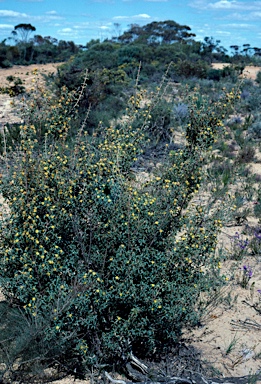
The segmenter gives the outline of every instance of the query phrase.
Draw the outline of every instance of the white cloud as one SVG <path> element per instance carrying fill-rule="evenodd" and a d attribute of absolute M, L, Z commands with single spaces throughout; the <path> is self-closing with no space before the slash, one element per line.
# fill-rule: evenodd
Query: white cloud
<path fill-rule="evenodd" d="M 261 11 L 259 12 L 252 12 L 251 15 L 253 18 L 261 18 Z"/>
<path fill-rule="evenodd" d="M 103 30 L 111 29 L 107 26 L 100 26 L 99 28 Z"/>
<path fill-rule="evenodd" d="M 225 0 L 221 0 L 214 3 L 210 3 L 208 7 L 214 9 L 227 9 L 246 10 L 255 10 L 260 9 L 261 3 L 259 2 L 258 1 L 259 5 L 255 4 L 252 2 L 240 2 L 232 0 L 232 1 Z"/>
<path fill-rule="evenodd" d="M 14 11 L 10 10 L 0 10 L 0 17 L 3 17 L 24 18 L 29 16 L 27 14 Z"/>
<path fill-rule="evenodd" d="M 11 10 L 0 10 L 0 17 L 8 19 L 16 19 L 16 22 L 28 21 L 33 24 L 38 23 L 44 23 L 51 22 L 54 20 L 60 20 L 64 18 L 58 15 L 57 15 L 55 11 L 51 11 L 46 13 L 45 15 L 37 16 L 33 16 L 28 14 L 15 11 Z"/>
<path fill-rule="evenodd" d="M 220 30 L 216 30 L 215 33 L 216 34 L 228 36 L 232 35 L 231 34 L 231 32 Z"/>
<path fill-rule="evenodd" d="M 223 25 L 224 28 L 228 28 L 226 27 L 231 28 L 253 28 L 253 25 L 252 24 L 240 23 L 231 23 Z"/>
<path fill-rule="evenodd" d="M 58 15 L 52 14 L 46 14 L 42 16 L 30 16 L 30 20 L 32 20 L 34 22 L 49 22 L 55 20 L 60 20 L 64 19 L 64 18 Z M 29 16 L 28 17 L 29 19 Z"/>
<path fill-rule="evenodd" d="M 13 25 L 7 24 L 0 24 L 0 29 L 12 29 L 15 27 Z"/>
<path fill-rule="evenodd" d="M 58 32 L 67 33 L 71 33 L 73 31 L 72 28 L 64 28 L 62 29 Z"/>
<path fill-rule="evenodd" d="M 84 37 L 79 34 L 79 30 L 75 29 L 75 27 L 71 28 L 67 27 L 69 28 L 63 28 L 57 31 L 57 35 L 61 37 L 63 39 L 68 40 L 72 41 L 71 40 L 76 42 L 80 37 Z"/>
<path fill-rule="evenodd" d="M 54 10 L 46 12 L 47 15 L 57 15 L 57 12 Z"/>
<path fill-rule="evenodd" d="M 261 1 L 246 1 L 228 0 L 224 0 L 214 1 L 210 2 L 206 0 L 194 0 L 189 3 L 190 6 L 196 8 L 206 10 L 208 9 L 213 10 L 233 10 L 254 11 L 259 11 L 261 8 Z"/>
<path fill-rule="evenodd" d="M 232 0 L 233 1 L 223 0 L 222 0 L 215 3 L 210 3 L 208 6 L 208 8 L 217 9 L 235 9 L 236 5 L 236 2 Z"/>
<path fill-rule="evenodd" d="M 113 19 L 120 20 L 127 20 L 134 19 L 138 20 L 143 19 L 149 19 L 152 17 L 147 14 L 137 14 L 139 15 L 127 16 L 117 16 L 113 17 Z"/>
<path fill-rule="evenodd" d="M 133 17 L 147 18 L 150 18 L 150 16 L 146 14 L 140 14 Z"/>
<path fill-rule="evenodd" d="M 225 19 L 229 19 L 234 21 L 238 20 L 247 21 L 253 21 L 257 20 L 261 18 L 261 12 L 248 12 L 250 13 L 245 12 L 239 13 L 241 12 L 234 12 L 230 14 L 223 17 L 221 18 Z"/>
<path fill-rule="evenodd" d="M 76 25 L 72 28 L 80 30 L 85 29 L 88 27 L 89 23 L 85 23 L 81 25 Z"/>

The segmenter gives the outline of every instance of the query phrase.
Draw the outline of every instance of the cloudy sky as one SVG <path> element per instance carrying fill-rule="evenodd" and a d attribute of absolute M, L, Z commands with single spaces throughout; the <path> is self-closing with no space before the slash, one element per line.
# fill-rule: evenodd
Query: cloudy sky
<path fill-rule="evenodd" d="M 261 1 L 255 0 L 133 0 L 0 0 L 0 41 L 9 37 L 15 25 L 22 23 L 30 23 L 36 27 L 36 33 L 45 36 L 50 36 L 64 40 L 72 40 L 78 44 L 85 44 L 92 39 L 100 38 L 101 40 L 115 36 L 127 29 L 128 25 L 135 23 L 142 25 L 155 21 L 173 20 L 180 24 L 185 24 L 191 27 L 192 32 L 196 34 L 196 40 L 202 40 L 206 36 L 212 36 L 217 40 L 221 40 L 221 44 L 227 48 L 231 45 L 242 45 L 248 42 L 253 47 L 261 47 Z"/>

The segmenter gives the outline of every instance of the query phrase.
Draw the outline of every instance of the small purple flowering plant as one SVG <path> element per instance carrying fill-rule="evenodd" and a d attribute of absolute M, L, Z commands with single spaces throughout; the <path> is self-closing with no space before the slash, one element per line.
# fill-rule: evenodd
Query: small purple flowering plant
<path fill-rule="evenodd" d="M 251 247 L 254 254 L 260 254 L 261 252 L 261 229 L 259 228 L 254 232 L 254 236 L 251 243 Z"/>
<path fill-rule="evenodd" d="M 261 229 L 259 229 L 261 228 L 257 229 L 254 233 L 255 238 L 261 242 Z"/>
<path fill-rule="evenodd" d="M 234 251 L 234 258 L 236 259 L 240 259 L 246 254 L 249 243 L 249 240 L 247 239 L 243 239 L 241 234 L 237 232 L 236 232 L 232 239 Z"/>
<path fill-rule="evenodd" d="M 256 304 L 256 305 L 260 310 L 261 308 L 261 289 L 258 289 L 257 292 L 258 296 L 258 300 Z"/>
<path fill-rule="evenodd" d="M 248 284 L 250 280 L 253 275 L 253 269 L 248 265 L 243 265 L 242 272 L 243 270 L 243 275 L 242 279 L 241 286 L 246 289 L 248 286 Z"/>
<path fill-rule="evenodd" d="M 258 228 L 250 229 L 251 237 L 251 239 L 249 243 L 249 249 L 252 255 L 260 255 L 261 253 L 261 229 L 260 227 L 256 227 Z"/>

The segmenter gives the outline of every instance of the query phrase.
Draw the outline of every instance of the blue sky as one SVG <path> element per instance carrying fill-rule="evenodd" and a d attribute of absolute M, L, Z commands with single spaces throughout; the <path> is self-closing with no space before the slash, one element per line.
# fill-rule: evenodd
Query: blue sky
<path fill-rule="evenodd" d="M 10 36 L 14 26 L 20 23 L 30 23 L 36 27 L 36 34 L 55 37 L 60 40 L 72 40 L 78 44 L 85 44 L 92 39 L 100 38 L 101 40 L 114 36 L 127 29 L 128 25 L 135 23 L 142 25 L 155 21 L 173 20 L 180 24 L 185 24 L 191 27 L 192 32 L 196 34 L 196 40 L 202 40 L 206 36 L 212 36 L 217 40 L 221 40 L 221 44 L 227 48 L 231 45 L 241 45 L 248 43 L 253 47 L 261 47 L 261 1 L 255 0 L 132 0 L 0 0 L 0 41 Z M 115 24 L 120 24 L 116 28 Z"/>

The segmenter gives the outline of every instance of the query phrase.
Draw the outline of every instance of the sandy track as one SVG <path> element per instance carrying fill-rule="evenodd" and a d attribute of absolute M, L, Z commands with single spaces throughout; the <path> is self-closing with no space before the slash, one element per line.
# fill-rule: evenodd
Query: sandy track
<path fill-rule="evenodd" d="M 29 88 L 32 86 L 32 80 L 35 79 L 35 75 L 33 72 L 36 68 L 39 74 L 40 73 L 46 75 L 51 74 L 55 74 L 57 71 L 57 67 L 63 63 L 50 63 L 48 64 L 37 64 L 26 66 L 18 66 L 18 65 L 11 67 L 13 68 L 0 69 L 0 85 L 3 87 L 9 85 L 9 82 L 5 79 L 9 76 L 13 76 L 18 77 L 23 81 L 23 84 L 27 90 Z M 40 82 L 44 83 L 44 79 L 40 77 Z"/>
<path fill-rule="evenodd" d="M 261 71 L 261 67 L 253 66 L 246 66 L 243 72 L 243 76 L 244 78 L 248 78 L 254 80 L 255 80 L 258 72 Z M 212 66 L 215 69 L 222 69 L 227 66 L 231 66 L 230 65 L 229 63 L 213 63 Z"/>
<path fill-rule="evenodd" d="M 44 77 L 42 75 L 56 74 L 58 66 L 62 63 L 51 63 L 49 64 L 44 64 L 24 66 L 14 66 L 11 68 L 4 69 L 0 69 L 0 86 L 3 87 L 9 86 L 10 84 L 7 79 L 8 76 L 13 76 L 21 79 L 26 90 L 29 91 L 34 86 L 36 81 L 38 85 L 44 85 L 45 81 Z M 8 123 L 21 123 L 21 118 L 19 115 L 19 110 L 11 106 L 12 99 L 6 94 L 0 94 L 0 127 Z M 37 69 L 37 75 L 35 70 Z"/>

